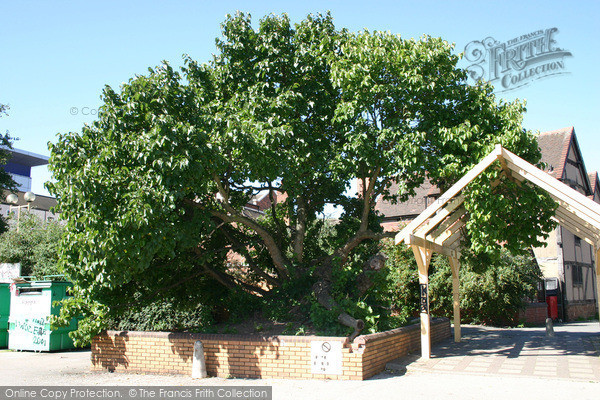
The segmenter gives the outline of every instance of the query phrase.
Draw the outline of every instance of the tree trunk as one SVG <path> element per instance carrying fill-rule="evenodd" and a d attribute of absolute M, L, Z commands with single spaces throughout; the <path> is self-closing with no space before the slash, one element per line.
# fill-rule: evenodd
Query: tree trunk
<path fill-rule="evenodd" d="M 363 270 L 357 278 L 357 286 L 359 294 L 359 297 L 361 297 L 373 286 L 373 282 L 371 280 L 369 276 L 369 272 L 378 271 L 385 267 L 385 263 L 387 259 L 385 255 L 381 253 L 377 253 L 368 260 L 363 267 Z"/>
<path fill-rule="evenodd" d="M 341 309 L 337 303 L 330 294 L 331 282 L 327 280 L 322 280 L 313 285 L 313 291 L 319 303 L 325 308 L 330 311 L 335 309 L 339 309 L 340 313 L 338 316 L 338 320 L 342 325 L 350 327 L 354 329 L 354 332 L 348 337 L 348 341 L 351 342 L 359 335 L 364 326 L 364 320 L 356 319 Z"/>

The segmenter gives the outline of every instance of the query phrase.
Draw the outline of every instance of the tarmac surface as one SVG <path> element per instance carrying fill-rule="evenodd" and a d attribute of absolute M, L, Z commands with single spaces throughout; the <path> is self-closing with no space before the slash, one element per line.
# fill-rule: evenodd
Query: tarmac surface
<path fill-rule="evenodd" d="M 486 399 L 549 399 L 570 397 L 580 399 L 600 399 L 600 326 L 598 322 L 569 324 L 555 327 L 556 338 L 545 338 L 544 328 L 503 329 L 469 326 L 463 328 L 463 341 L 457 344 L 447 341 L 433 347 L 431 360 L 421 360 L 414 356 L 409 356 L 398 362 L 406 366 L 406 372 L 400 373 L 385 372 L 365 381 L 284 380 L 280 379 L 225 379 L 221 378 L 193 379 L 187 376 L 128 374 L 90 371 L 90 351 L 43 353 L 0 351 L 0 386 L 83 386 L 273 386 L 273 399 Z"/>

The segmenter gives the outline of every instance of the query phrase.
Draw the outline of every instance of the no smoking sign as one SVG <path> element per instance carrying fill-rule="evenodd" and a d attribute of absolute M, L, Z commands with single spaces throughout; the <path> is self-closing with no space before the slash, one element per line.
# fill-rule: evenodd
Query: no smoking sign
<path fill-rule="evenodd" d="M 336 341 L 311 341 L 311 364 L 312 373 L 317 374 L 342 375 L 342 342 Z"/>

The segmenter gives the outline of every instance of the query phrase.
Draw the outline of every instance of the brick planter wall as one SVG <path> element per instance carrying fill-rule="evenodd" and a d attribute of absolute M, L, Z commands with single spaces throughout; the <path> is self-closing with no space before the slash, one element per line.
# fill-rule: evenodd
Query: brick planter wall
<path fill-rule="evenodd" d="M 345 342 L 344 337 L 288 336 L 262 337 L 246 335 L 227 335 L 159 332 L 128 332 L 108 331 L 94 338 L 92 342 L 92 369 L 126 372 L 191 375 L 193 348 L 195 341 L 200 340 L 204 347 L 208 376 L 247 378 L 337 379 L 363 380 L 383 371 L 387 362 L 414 351 L 420 351 L 420 326 L 416 324 L 376 334 L 358 336 L 351 344 L 342 347 L 342 375 L 312 374 L 311 341 Z M 450 337 L 450 324 L 447 318 L 438 318 L 431 321 L 432 343 L 438 342 Z"/>

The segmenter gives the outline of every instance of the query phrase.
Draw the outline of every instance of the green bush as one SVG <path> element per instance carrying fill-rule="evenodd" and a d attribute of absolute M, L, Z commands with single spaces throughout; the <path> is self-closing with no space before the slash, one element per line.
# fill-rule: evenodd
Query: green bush
<path fill-rule="evenodd" d="M 541 271 L 530 255 L 513 255 L 502 249 L 500 260 L 493 265 L 477 265 L 461 264 L 460 274 L 461 322 L 503 326 L 515 326 L 518 322 L 516 318 L 519 311 L 526 306 L 526 299 L 535 296 L 538 282 L 541 278 Z M 389 289 L 396 292 L 393 298 L 392 306 L 400 316 L 418 317 L 419 291 L 417 266 L 410 248 L 386 243 L 384 250 L 389 258 L 387 263 L 394 287 Z M 429 271 L 430 287 L 430 310 L 432 315 L 452 318 L 453 312 L 452 283 L 451 271 L 447 257 L 435 254 L 432 259 Z"/>
<path fill-rule="evenodd" d="M 388 290 L 390 294 L 391 305 L 392 311 L 406 321 L 419 316 L 419 294 L 418 267 L 412 251 L 408 247 L 395 245 L 392 241 L 386 241 L 383 245 L 383 252 L 388 258 L 386 262 L 386 268 L 388 272 L 389 280 L 389 285 Z"/>
<path fill-rule="evenodd" d="M 33 214 L 27 213 L 22 213 L 18 221 L 13 215 L 9 220 L 9 229 L 0 236 L 0 262 L 15 263 L 21 263 L 21 275 L 26 276 L 35 276 L 40 279 L 44 276 L 60 274 L 57 267 L 59 246 L 60 241 L 64 234 L 64 226 L 56 221 L 44 221 Z"/>
<path fill-rule="evenodd" d="M 112 329 L 121 330 L 144 331 L 185 331 L 200 332 L 212 323 L 212 319 L 210 309 L 200 304 L 183 303 L 179 300 L 175 298 L 168 298 L 145 305 L 130 308 L 117 320 L 110 321 Z M 135 300 L 138 300 L 140 296 L 138 295 Z"/>

